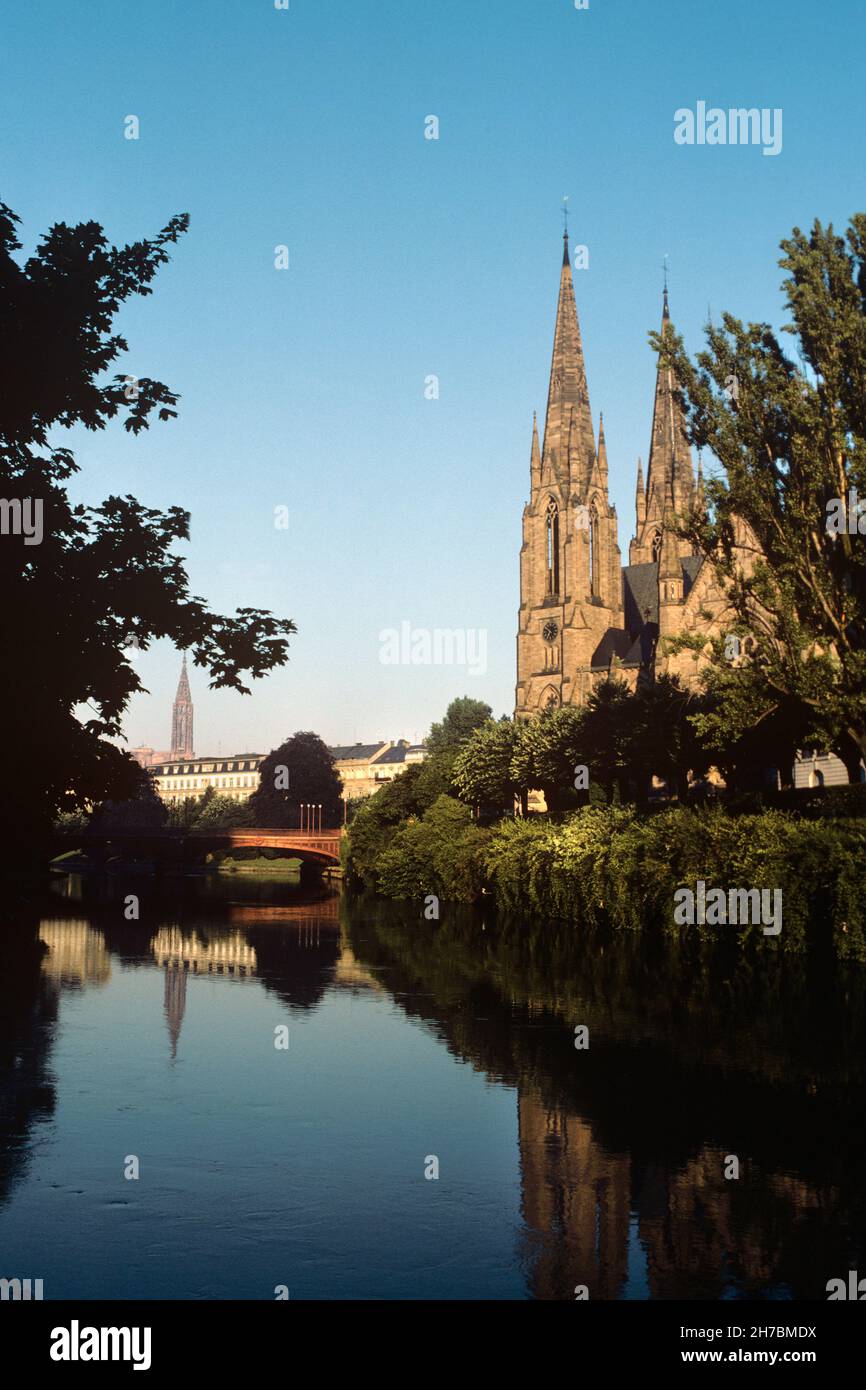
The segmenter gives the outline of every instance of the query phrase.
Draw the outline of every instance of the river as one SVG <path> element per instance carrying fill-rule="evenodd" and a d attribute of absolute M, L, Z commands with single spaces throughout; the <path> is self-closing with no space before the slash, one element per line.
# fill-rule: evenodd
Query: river
<path fill-rule="evenodd" d="M 69 876 L 29 908 L 7 915 L 0 941 L 0 1277 L 42 1279 L 45 1299 L 575 1299 L 825 1299 L 826 1280 L 865 1266 L 866 977 L 862 967 L 742 951 L 733 934 L 709 940 L 616 933 L 583 937 L 571 926 L 496 919 L 492 912 L 443 910 L 441 922 L 427 922 L 418 906 L 348 901 L 339 893 L 250 878 L 143 880 L 137 885 Z M 127 920 L 129 892 L 139 898 L 139 919 Z"/>

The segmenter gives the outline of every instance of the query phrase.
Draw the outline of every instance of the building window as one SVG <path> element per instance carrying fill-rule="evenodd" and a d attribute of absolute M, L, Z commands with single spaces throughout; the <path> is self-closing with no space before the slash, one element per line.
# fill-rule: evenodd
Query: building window
<path fill-rule="evenodd" d="M 552 595 L 558 595 L 560 587 L 559 558 L 559 521 L 557 504 L 554 499 L 550 498 L 548 503 L 546 523 L 547 559 L 547 592 Z"/>
<path fill-rule="evenodd" d="M 589 590 L 591 595 L 598 595 L 599 589 L 599 549 L 598 542 L 599 520 L 595 502 L 593 502 L 590 511 L 588 534 L 588 546 Z"/>
<path fill-rule="evenodd" d="M 661 533 L 657 529 L 653 534 L 651 543 L 652 547 L 652 554 L 653 562 L 658 562 L 661 548 Z"/>

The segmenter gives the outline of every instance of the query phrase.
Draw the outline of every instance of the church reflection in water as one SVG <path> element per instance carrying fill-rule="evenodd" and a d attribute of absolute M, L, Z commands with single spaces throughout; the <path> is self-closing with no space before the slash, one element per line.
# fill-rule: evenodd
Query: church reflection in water
<path fill-rule="evenodd" d="M 730 979 L 727 1000 L 719 997 L 712 963 L 665 955 L 649 965 L 636 943 L 549 959 L 506 932 L 479 932 L 477 922 L 436 930 L 391 907 L 361 912 L 333 894 L 314 901 L 186 902 L 152 928 L 117 922 L 117 913 L 68 902 L 22 934 L 2 986 L 4 1165 L 0 1165 L 0 1204 L 26 1159 L 28 1126 L 54 1108 L 49 1059 L 59 992 L 106 986 L 114 969 L 160 969 L 164 975 L 163 1005 L 170 1057 L 178 1058 L 191 980 L 206 980 L 272 992 L 292 1010 L 315 1010 L 333 989 L 376 995 L 432 1031 L 455 1057 L 515 1093 L 522 1229 L 516 1253 L 530 1297 L 571 1300 L 582 1285 L 591 1299 L 652 1298 L 821 1297 L 827 1273 L 863 1262 L 866 1215 L 855 1177 L 864 1159 L 864 986 L 859 974 L 815 984 L 794 967 L 787 972 L 783 999 L 778 979 L 762 983 L 750 968 L 739 1005 Z M 590 1049 L 578 1053 L 572 1041 L 575 1018 L 590 1028 Z M 829 1019 L 821 1047 L 803 1045 Z M 737 1181 L 724 1176 L 732 1154 L 741 1164 Z M 663 995 L 676 977 L 677 1008 Z"/>

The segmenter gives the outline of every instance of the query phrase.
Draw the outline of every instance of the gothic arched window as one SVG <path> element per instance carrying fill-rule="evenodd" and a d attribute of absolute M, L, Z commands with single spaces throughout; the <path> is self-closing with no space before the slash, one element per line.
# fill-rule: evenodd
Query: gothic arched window
<path fill-rule="evenodd" d="M 593 501 L 590 510 L 589 526 L 588 531 L 589 551 L 588 555 L 589 585 L 590 594 L 597 595 L 599 591 L 599 520 L 595 502 Z"/>
<path fill-rule="evenodd" d="M 552 595 L 558 594 L 560 583 L 559 560 L 559 521 L 558 508 L 554 499 L 550 498 L 548 503 L 546 521 L 547 587 L 547 592 Z"/>
<path fill-rule="evenodd" d="M 651 543 L 652 547 L 652 554 L 653 562 L 658 562 L 660 554 L 661 544 L 661 532 L 657 529 L 653 534 Z"/>

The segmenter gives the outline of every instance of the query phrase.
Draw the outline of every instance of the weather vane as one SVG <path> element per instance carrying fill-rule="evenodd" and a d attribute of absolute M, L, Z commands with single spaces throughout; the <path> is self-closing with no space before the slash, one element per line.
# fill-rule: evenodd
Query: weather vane
<path fill-rule="evenodd" d="M 565 195 L 562 200 L 563 207 L 562 208 L 564 220 L 564 227 L 565 233 L 567 236 L 568 228 L 568 205 L 569 195 Z"/>
<path fill-rule="evenodd" d="M 664 286 L 665 293 L 667 293 L 668 287 L 668 255 L 666 252 L 663 258 Z"/>

